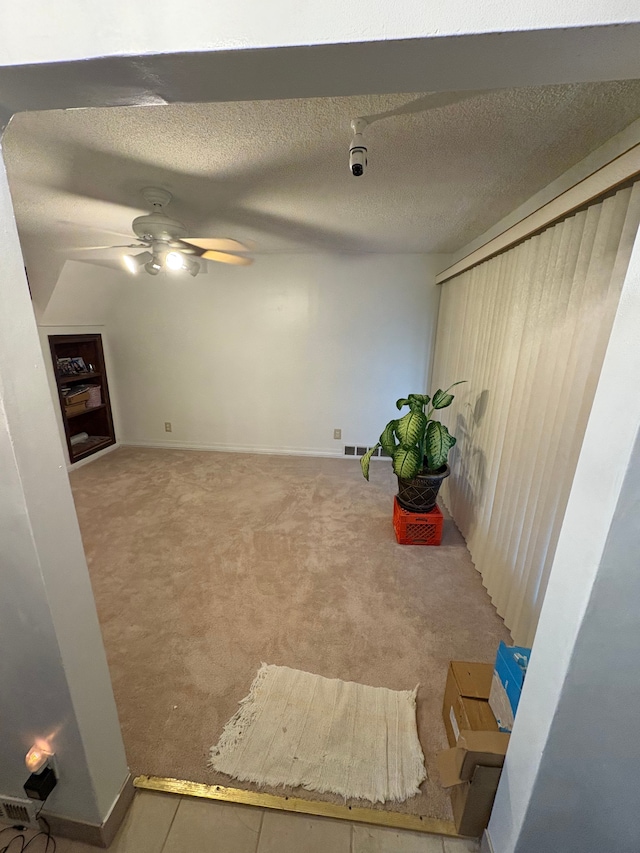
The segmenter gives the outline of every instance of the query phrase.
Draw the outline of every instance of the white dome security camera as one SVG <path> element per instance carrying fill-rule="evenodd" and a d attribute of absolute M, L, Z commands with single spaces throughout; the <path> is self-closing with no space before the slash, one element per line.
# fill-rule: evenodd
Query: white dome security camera
<path fill-rule="evenodd" d="M 359 118 L 352 120 L 351 125 L 354 135 L 351 142 L 349 150 L 349 168 L 353 176 L 357 177 L 362 176 L 367 165 L 367 149 L 364 143 L 363 132 L 368 123 L 363 119 Z"/>
<path fill-rule="evenodd" d="M 367 162 L 367 149 L 363 146 L 355 146 L 350 148 L 349 157 L 349 167 L 352 174 L 357 177 L 363 175 Z"/>

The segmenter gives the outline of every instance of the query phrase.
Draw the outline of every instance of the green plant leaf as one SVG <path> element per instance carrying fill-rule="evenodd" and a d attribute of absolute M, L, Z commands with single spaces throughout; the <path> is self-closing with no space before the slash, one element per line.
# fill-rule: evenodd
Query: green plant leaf
<path fill-rule="evenodd" d="M 366 454 L 361 457 L 360 462 L 362 472 L 366 480 L 369 481 L 369 473 L 370 461 L 374 453 L 380 446 L 380 444 L 377 444 L 369 450 Z"/>
<path fill-rule="evenodd" d="M 426 429 L 425 446 L 425 456 L 428 470 L 433 471 L 437 470 L 447 462 L 449 451 L 456 443 L 456 438 L 449 433 L 447 427 L 439 422 L 435 421 L 430 421 Z"/>
<path fill-rule="evenodd" d="M 409 405 L 409 400 L 405 398 L 401 398 L 396 401 L 396 406 L 398 410 L 401 410 L 405 405 Z"/>
<path fill-rule="evenodd" d="M 397 420 L 392 420 L 385 428 L 380 437 L 380 444 L 387 455 L 392 457 L 396 449 L 396 443 L 394 433 L 397 424 Z"/>
<path fill-rule="evenodd" d="M 411 411 L 396 422 L 395 431 L 401 444 L 408 446 L 416 444 L 422 441 L 427 423 L 426 415 L 420 410 L 416 411 Z"/>
<path fill-rule="evenodd" d="M 417 447 L 408 447 L 401 444 L 396 450 L 393 459 L 393 467 L 394 471 L 399 478 L 405 480 L 411 480 L 419 473 L 421 460 L 421 455 Z"/>
<path fill-rule="evenodd" d="M 414 400 L 420 403 L 420 405 L 425 405 L 429 403 L 430 399 L 429 395 L 415 394 L 409 394 L 408 400 L 410 404 Z"/>
<path fill-rule="evenodd" d="M 460 380 L 462 381 L 455 382 L 444 391 L 440 389 L 433 395 L 432 402 L 433 409 L 441 409 L 449 406 L 454 399 L 454 395 L 449 394 L 450 389 L 460 384 L 464 384 L 467 380 Z"/>
<path fill-rule="evenodd" d="M 434 409 L 441 409 L 449 406 L 452 402 L 454 398 L 454 395 L 448 394 L 440 389 L 433 395 L 432 405 Z"/>

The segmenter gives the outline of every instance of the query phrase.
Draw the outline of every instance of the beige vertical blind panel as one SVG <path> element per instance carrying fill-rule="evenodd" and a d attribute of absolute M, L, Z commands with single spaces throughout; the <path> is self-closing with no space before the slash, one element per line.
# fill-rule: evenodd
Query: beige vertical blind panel
<path fill-rule="evenodd" d="M 443 499 L 465 537 L 471 556 L 497 609 L 518 644 L 532 644 L 563 517 L 632 246 L 640 223 L 640 183 L 636 183 L 558 222 L 507 251 L 468 270 L 443 285 L 435 355 L 433 387 L 444 387 L 461 378 L 469 381 L 458 390 L 453 405 L 441 415 L 458 442 L 451 455 L 452 474 L 442 488 Z"/>

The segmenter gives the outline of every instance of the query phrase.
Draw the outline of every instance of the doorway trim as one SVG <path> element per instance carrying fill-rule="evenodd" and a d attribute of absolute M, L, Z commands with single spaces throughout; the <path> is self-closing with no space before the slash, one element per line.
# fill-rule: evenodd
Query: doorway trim
<path fill-rule="evenodd" d="M 134 779 L 134 786 L 139 789 L 156 791 L 212 800 L 247 805 L 256 807 L 349 821 L 390 828 L 407 830 L 454 837 L 459 837 L 452 822 L 424 816 L 394 812 L 382 809 L 365 808 L 270 794 L 216 785 L 209 785 L 171 778 L 140 775 Z"/>

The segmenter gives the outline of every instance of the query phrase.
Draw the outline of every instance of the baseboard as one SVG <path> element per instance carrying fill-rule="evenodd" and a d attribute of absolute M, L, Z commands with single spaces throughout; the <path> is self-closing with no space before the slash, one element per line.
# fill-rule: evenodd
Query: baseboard
<path fill-rule="evenodd" d="M 308 800 L 294 797 L 273 795 L 216 785 L 209 785 L 170 778 L 147 776 L 137 776 L 134 781 L 136 788 L 158 791 L 259 807 L 264 808 L 350 821 L 398 829 L 403 829 L 458 838 L 453 822 L 428 817 L 388 811 L 381 809 L 354 807 L 327 802 Z"/>
<path fill-rule="evenodd" d="M 105 448 L 90 456 L 76 462 L 67 464 L 67 470 L 72 471 L 98 460 L 100 458 L 117 449 L 122 445 L 118 441 L 116 443 Z"/>
<path fill-rule="evenodd" d="M 488 830 L 489 829 L 485 829 L 481 839 L 480 853 L 494 853 L 494 849 L 491 840 Z"/>
<path fill-rule="evenodd" d="M 120 446 L 141 447 L 165 449 L 206 451 L 272 455 L 303 456 L 319 458 L 336 458 L 352 460 L 360 457 L 346 456 L 343 452 L 322 450 L 310 448 L 266 447 L 246 446 L 236 446 L 212 444 L 202 444 L 174 441 L 138 441 L 125 439 L 120 442 Z M 388 461 L 386 457 L 373 457 L 379 461 Z"/>
<path fill-rule="evenodd" d="M 131 803 L 135 793 L 135 789 L 131 775 L 129 774 L 113 804 L 109 813 L 102 824 L 95 824 L 71 819 L 45 811 L 41 814 L 46 820 L 53 836 L 58 836 L 97 847 L 106 848 L 111 845 Z"/>

